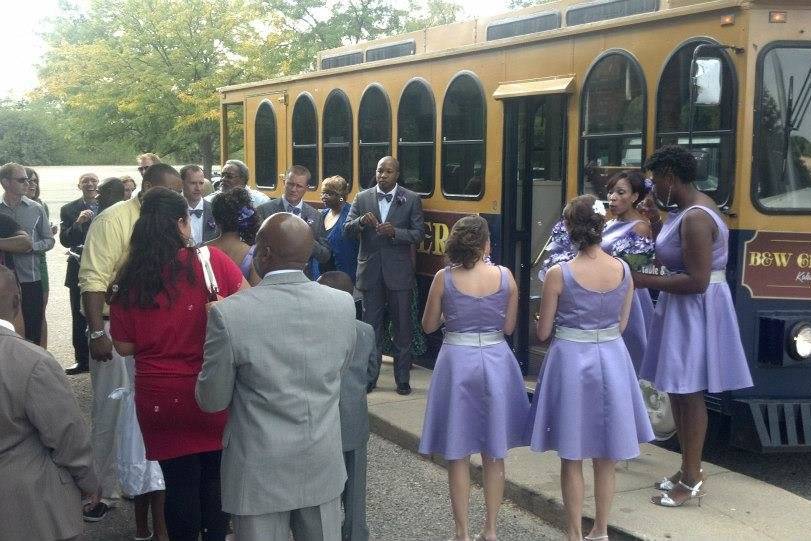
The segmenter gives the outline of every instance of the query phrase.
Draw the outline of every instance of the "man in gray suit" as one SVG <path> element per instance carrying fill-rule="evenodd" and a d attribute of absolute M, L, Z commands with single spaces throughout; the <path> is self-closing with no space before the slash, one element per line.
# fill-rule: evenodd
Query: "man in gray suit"
<path fill-rule="evenodd" d="M 205 182 L 203 170 L 197 165 L 191 164 L 182 167 L 179 172 L 181 176 L 183 195 L 187 202 L 192 236 L 195 246 L 202 245 L 219 236 L 212 214 L 212 204 L 203 198 L 203 193 Z"/>
<path fill-rule="evenodd" d="M 305 270 L 308 277 L 312 278 L 312 259 L 321 264 L 326 264 L 331 258 L 331 249 L 326 237 L 326 231 L 321 213 L 310 205 L 303 201 L 303 197 L 307 190 L 311 176 L 309 170 L 303 166 L 294 165 L 288 169 L 285 175 L 284 195 L 280 198 L 272 200 L 259 206 L 257 210 L 260 220 L 264 221 L 267 217 L 280 212 L 288 212 L 300 217 L 309 224 L 312 231 L 314 240 L 312 248 L 311 258 Z"/>
<path fill-rule="evenodd" d="M 341 371 L 352 355 L 356 340 L 353 297 L 308 280 L 302 271 L 312 250 L 312 230 L 302 219 L 287 213 L 278 213 L 265 221 L 257 236 L 254 266 L 263 279 L 260 285 L 213 304 L 209 313 L 203 366 L 197 382 L 196 397 L 202 410 L 212 412 L 229 408 L 229 419 L 224 433 L 221 478 L 223 511 L 232 513 L 236 537 L 241 541 L 286 540 L 291 529 L 296 541 L 340 540 L 340 497 L 346 477 L 342 453 L 339 412 Z M 312 331 L 329 327 L 330 333 Z"/>
<path fill-rule="evenodd" d="M 342 498 L 344 506 L 344 521 L 342 527 L 342 541 L 368 541 L 369 533 L 366 521 L 366 494 L 367 448 L 369 436 L 369 425 L 366 392 L 368 366 L 376 361 L 375 336 L 371 326 L 361 321 L 355 321 L 357 339 L 352 358 L 344 370 L 341 381 L 339 409 L 340 413 L 342 443 L 347 474 L 347 480 Z M 350 276 L 341 271 L 330 271 L 319 276 L 318 283 L 352 294 L 354 287 Z"/>
<path fill-rule="evenodd" d="M 73 393 L 61 367 L 46 351 L 16 335 L 11 324 L 20 309 L 20 291 L 13 273 L 4 266 L 0 268 L 0 538 L 12 540 L 76 540 L 82 533 L 81 499 L 83 494 L 97 502 L 98 481 L 94 470 L 89 428 L 85 423 Z"/>
<path fill-rule="evenodd" d="M 413 249 L 424 237 L 424 226 L 421 199 L 417 194 L 398 185 L 399 163 L 392 157 L 384 157 L 378 163 L 376 174 L 377 185 L 358 193 L 350 209 L 344 228 L 344 235 L 360 239 L 356 287 L 362 293 L 363 321 L 374 327 L 377 343 L 377 369 L 373 372 L 369 390 L 374 388 L 382 356 L 383 314 L 387 305 L 393 321 L 394 368 L 398 394 L 410 395 L 411 342 L 412 328 L 410 313 L 412 290 L 415 284 Z"/>

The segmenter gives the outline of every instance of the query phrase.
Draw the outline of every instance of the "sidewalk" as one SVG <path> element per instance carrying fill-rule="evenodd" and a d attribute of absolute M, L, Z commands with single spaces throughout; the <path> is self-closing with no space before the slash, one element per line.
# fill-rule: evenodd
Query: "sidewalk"
<path fill-rule="evenodd" d="M 693 501 L 678 509 L 661 508 L 649 503 L 649 497 L 657 492 L 652 487 L 653 482 L 679 470 L 680 455 L 646 443 L 639 458 L 617 465 L 616 492 L 611 515 L 612 539 L 678 540 L 720 540 L 727 539 L 760 541 L 768 539 L 799 540 L 811 539 L 811 502 L 777 487 L 708 463 L 704 463 L 708 496 L 703 499 L 701 508 Z M 368 395 L 370 421 L 373 432 L 413 452 L 417 452 L 426 402 L 426 392 L 432 371 L 416 366 L 411 373 L 412 395 L 404 397 L 394 393 L 392 364 L 384 361 L 377 390 Z M 505 497 L 557 527 L 566 528 L 559 482 L 559 460 L 555 452 L 535 453 L 525 447 L 512 450 L 505 461 L 507 481 Z M 591 467 L 584 463 L 587 496 L 583 514 L 593 518 L 594 508 Z M 480 456 L 473 456 L 472 460 L 474 479 L 481 481 Z M 443 458 L 434 456 L 432 460 L 443 465 Z"/>

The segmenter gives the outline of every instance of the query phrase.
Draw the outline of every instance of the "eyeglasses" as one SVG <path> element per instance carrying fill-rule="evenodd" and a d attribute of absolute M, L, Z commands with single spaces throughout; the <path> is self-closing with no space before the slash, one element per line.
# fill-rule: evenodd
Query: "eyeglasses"
<path fill-rule="evenodd" d="M 326 196 L 338 196 L 341 195 L 337 192 L 327 190 L 323 190 L 321 193 L 321 195 Z"/>
<path fill-rule="evenodd" d="M 237 173 L 227 172 L 225 172 L 221 174 L 221 178 L 225 178 L 229 179 L 236 178 L 242 178 L 240 177 L 242 176 Z"/>
<path fill-rule="evenodd" d="M 147 170 L 149 166 L 140 166 L 136 169 L 141 173 L 142 173 L 146 171 Z"/>
<path fill-rule="evenodd" d="M 24 184 L 29 183 L 30 179 L 27 177 L 10 177 L 9 180 L 15 181 L 21 184 Z"/>

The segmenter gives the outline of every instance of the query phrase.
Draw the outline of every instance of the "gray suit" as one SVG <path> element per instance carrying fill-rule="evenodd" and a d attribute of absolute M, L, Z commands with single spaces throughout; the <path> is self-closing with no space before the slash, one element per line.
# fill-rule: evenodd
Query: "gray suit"
<path fill-rule="evenodd" d="M 59 540 L 76 538 L 82 531 L 81 502 L 80 491 L 93 492 L 99 487 L 94 469 L 89 427 L 85 423 L 64 372 L 51 355 L 7 329 L 0 327 L 0 538 L 12 540 Z"/>
<path fill-rule="evenodd" d="M 411 337 L 412 329 L 410 313 L 411 293 L 415 280 L 413 249 L 424 238 L 424 225 L 421 199 L 417 194 L 398 185 L 395 192 L 386 220 L 394 226 L 395 234 L 393 238 L 378 235 L 373 227 L 361 224 L 361 217 L 371 211 L 382 222 L 375 186 L 358 193 L 352 205 L 344 227 L 344 236 L 360 239 L 356 287 L 363 295 L 363 320 L 374 328 L 377 341 L 378 360 L 374 380 L 382 357 L 382 328 L 384 309 L 388 305 L 394 326 L 394 347 L 395 379 L 397 383 L 408 383 L 411 364 Z"/>
<path fill-rule="evenodd" d="M 369 535 L 366 519 L 366 491 L 367 447 L 369 435 L 369 424 L 366 391 L 368 366 L 376 360 L 374 331 L 371 326 L 360 321 L 355 321 L 357 339 L 352 356 L 342 375 L 340 393 L 340 414 L 342 443 L 347 474 L 347 481 L 343 496 L 345 515 L 342 531 L 342 540 L 347 541 L 366 541 Z"/>
<path fill-rule="evenodd" d="M 213 306 L 209 314 L 203 366 L 197 382 L 196 400 L 204 411 L 230 410 L 224 434 L 221 478 L 223 511 L 239 516 L 278 515 L 296 519 L 290 512 L 338 501 L 346 479 L 341 446 L 339 407 L 341 371 L 351 357 L 356 341 L 354 302 L 349 294 L 310 281 L 300 270 L 266 276 L 259 285 L 231 296 Z M 335 534 L 324 536 L 331 539 L 339 537 L 340 519 L 336 512 L 335 523 L 324 526 Z M 241 541 L 255 537 L 238 533 Z M 313 332 L 314 328 L 327 329 L 331 332 Z M 264 533 L 266 539 L 275 538 Z"/>
<path fill-rule="evenodd" d="M 325 264 L 330 261 L 332 254 L 329 243 L 326 238 L 326 231 L 323 220 L 322 214 L 316 209 L 305 202 L 302 202 L 300 217 L 309 224 L 313 234 L 313 249 L 310 256 L 321 264 Z M 283 198 L 277 198 L 261 205 L 256 209 L 262 223 L 267 218 L 276 213 L 288 211 Z"/>
<path fill-rule="evenodd" d="M 219 231 L 214 222 L 212 211 L 212 203 L 204 199 L 204 200 L 202 233 L 202 244 L 205 244 L 219 236 Z"/>

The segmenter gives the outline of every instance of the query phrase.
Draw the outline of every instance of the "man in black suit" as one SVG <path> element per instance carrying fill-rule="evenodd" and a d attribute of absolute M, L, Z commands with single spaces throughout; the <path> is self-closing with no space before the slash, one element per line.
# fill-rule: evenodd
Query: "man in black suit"
<path fill-rule="evenodd" d="M 358 193 L 350 209 L 344 228 L 344 236 L 360 239 L 356 287 L 362 293 L 363 321 L 374 327 L 377 343 L 377 368 L 370 381 L 368 391 L 374 388 L 382 359 L 383 315 L 387 306 L 393 322 L 394 369 L 398 395 L 410 395 L 411 342 L 412 330 L 410 311 L 412 290 L 415 284 L 415 263 L 412 249 L 424 238 L 424 224 L 421 200 L 417 194 L 398 185 L 399 164 L 395 158 L 388 156 L 379 160 L 376 172 L 377 185 Z"/>
<path fill-rule="evenodd" d="M 203 192 L 205 181 L 203 170 L 197 165 L 192 164 L 181 167 L 180 172 L 182 183 L 183 195 L 187 202 L 192 236 L 196 247 L 216 238 L 219 234 L 212 215 L 211 203 L 203 198 Z"/>
<path fill-rule="evenodd" d="M 72 341 L 75 353 L 75 364 L 65 370 L 68 376 L 89 371 L 89 354 L 88 339 L 86 335 L 87 322 L 80 310 L 81 293 L 78 284 L 78 275 L 80 258 L 86 235 L 92 220 L 98 212 L 98 204 L 96 200 L 99 180 L 94 173 L 85 173 L 79 179 L 78 188 L 82 193 L 82 197 L 63 206 L 60 212 L 60 231 L 59 235 L 60 243 L 68 249 L 68 256 L 65 286 L 69 288 L 72 320 Z"/>
<path fill-rule="evenodd" d="M 262 222 L 271 215 L 281 212 L 288 212 L 300 217 L 308 223 L 313 233 L 313 247 L 310 261 L 305 270 L 305 274 L 312 279 L 312 263 L 314 259 L 323 265 L 329 262 L 332 255 L 329 243 L 326 239 L 326 233 L 322 214 L 313 207 L 303 201 L 303 197 L 307 190 L 309 181 L 311 177 L 309 170 L 303 166 L 294 165 L 287 170 L 285 177 L 284 194 L 281 198 L 272 200 L 259 206 L 257 212 Z"/>

